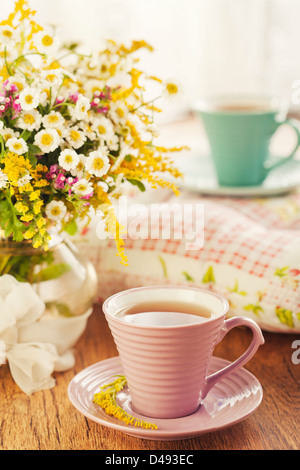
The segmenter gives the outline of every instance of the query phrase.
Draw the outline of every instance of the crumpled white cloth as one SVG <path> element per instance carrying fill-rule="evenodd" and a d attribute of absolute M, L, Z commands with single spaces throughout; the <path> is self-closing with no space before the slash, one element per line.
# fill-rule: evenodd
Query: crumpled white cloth
<path fill-rule="evenodd" d="M 0 354 L 5 356 L 0 358 L 0 365 L 7 361 L 13 378 L 19 387 L 28 395 L 41 390 L 52 388 L 55 384 L 55 380 L 51 375 L 56 370 L 66 370 L 74 366 L 74 357 L 71 350 L 59 352 L 56 346 L 53 331 L 49 331 L 49 338 L 45 334 L 41 341 L 35 334 L 24 334 L 39 325 L 41 318 L 45 311 L 45 304 L 36 293 L 30 284 L 18 282 L 12 275 L 5 275 L 0 278 L 0 342 L 2 346 Z"/>

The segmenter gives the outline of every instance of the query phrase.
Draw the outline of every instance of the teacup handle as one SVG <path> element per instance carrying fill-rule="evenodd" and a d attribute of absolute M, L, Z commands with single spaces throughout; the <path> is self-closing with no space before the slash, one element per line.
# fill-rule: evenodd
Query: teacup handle
<path fill-rule="evenodd" d="M 294 119 L 290 119 L 288 118 L 278 124 L 277 130 L 280 126 L 284 125 L 288 125 L 294 129 L 296 133 L 297 137 L 297 142 L 291 154 L 286 157 L 279 158 L 273 163 L 267 161 L 265 167 L 266 172 L 268 173 L 275 168 L 276 168 L 288 162 L 293 159 L 297 150 L 300 145 L 300 129 L 298 121 Z"/>
<path fill-rule="evenodd" d="M 245 364 L 253 357 L 260 345 L 264 344 L 264 338 L 261 330 L 257 323 L 251 319 L 246 317 L 236 317 L 226 320 L 220 337 L 218 338 L 219 342 L 223 339 L 226 334 L 233 328 L 239 326 L 247 326 L 252 330 L 253 334 L 252 342 L 248 348 L 239 358 L 229 365 L 219 371 L 212 374 L 206 378 L 206 384 L 202 390 L 201 395 L 201 399 L 204 399 L 212 387 L 219 381 L 229 374 L 236 370 L 240 368 Z"/>

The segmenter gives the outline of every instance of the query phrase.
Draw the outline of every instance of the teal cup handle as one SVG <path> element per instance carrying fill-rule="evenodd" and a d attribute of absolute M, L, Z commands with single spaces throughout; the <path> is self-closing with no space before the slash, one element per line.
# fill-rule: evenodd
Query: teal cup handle
<path fill-rule="evenodd" d="M 261 185 L 271 171 L 280 166 L 285 165 L 292 160 L 300 144 L 300 123 L 293 119 L 278 120 L 279 107 L 277 103 L 273 104 L 272 98 L 265 97 L 247 98 L 229 98 L 223 99 L 223 106 L 221 99 L 216 98 L 202 102 L 195 106 L 194 110 L 199 116 L 202 121 L 210 146 L 212 160 L 215 170 L 217 179 L 220 186 L 235 187 L 248 187 Z M 286 157 L 278 157 L 270 155 L 270 143 L 273 136 L 279 128 L 284 124 L 292 127 L 296 133 L 297 142 L 292 152 Z M 198 171 L 201 172 L 201 166 Z"/>
<path fill-rule="evenodd" d="M 299 148 L 300 144 L 300 129 L 299 122 L 294 119 L 290 119 L 288 118 L 284 120 L 285 121 L 279 123 L 278 128 L 283 125 L 288 125 L 294 129 L 296 133 L 297 139 L 296 145 L 295 146 L 292 152 L 288 156 L 279 158 L 274 162 L 272 164 L 272 159 L 267 160 L 265 164 L 266 177 L 271 170 L 272 170 L 286 164 L 287 162 L 291 161 L 294 157 L 298 148 Z"/>

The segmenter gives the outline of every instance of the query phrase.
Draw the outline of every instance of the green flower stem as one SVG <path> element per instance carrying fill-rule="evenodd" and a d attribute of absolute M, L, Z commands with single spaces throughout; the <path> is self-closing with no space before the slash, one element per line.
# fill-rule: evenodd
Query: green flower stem
<path fill-rule="evenodd" d="M 45 57 L 45 54 L 37 52 L 29 52 L 25 54 L 23 54 L 21 55 L 16 58 L 10 65 L 12 68 L 16 62 L 17 63 L 23 59 L 26 59 L 26 56 L 31 55 L 39 55 L 43 57 Z"/>
<path fill-rule="evenodd" d="M 13 75 L 10 69 L 10 67 L 7 61 L 7 53 L 6 48 L 5 46 L 4 53 L 4 57 L 5 65 L 7 69 L 8 73 L 10 76 Z"/>
<path fill-rule="evenodd" d="M 151 103 L 153 103 L 157 100 L 161 98 L 161 96 L 157 96 L 157 97 L 147 102 L 143 103 L 137 107 L 130 111 L 132 113 L 136 111 L 142 107 L 147 105 Z"/>
<path fill-rule="evenodd" d="M 53 106 L 52 107 L 51 109 L 56 110 L 54 109 L 59 108 L 63 106 L 71 106 L 75 107 L 75 103 L 65 102 L 61 103 L 60 103 Z"/>
<path fill-rule="evenodd" d="M 0 155 L 0 160 L 2 160 L 2 159 L 5 154 L 5 142 L 3 137 L 1 134 L 0 139 L 1 152 Z"/>
<path fill-rule="evenodd" d="M 10 265 L 8 264 L 11 257 L 11 255 L 5 255 L 7 256 L 0 257 L 0 274 L 1 276 L 8 273 L 10 269 Z"/>

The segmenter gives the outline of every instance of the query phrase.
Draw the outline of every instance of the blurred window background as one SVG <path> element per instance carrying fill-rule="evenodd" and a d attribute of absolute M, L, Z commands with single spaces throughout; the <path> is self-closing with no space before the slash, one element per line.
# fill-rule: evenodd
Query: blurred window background
<path fill-rule="evenodd" d="M 169 114 L 169 118 L 177 117 L 188 110 L 195 99 L 206 95 L 241 92 L 277 94 L 290 101 L 296 92 L 293 86 L 300 88 L 300 0 L 111 0 L 30 0 L 30 6 L 38 11 L 37 18 L 44 24 L 56 25 L 61 39 L 80 41 L 89 48 L 100 49 L 104 39 L 109 38 L 127 43 L 132 39 L 146 39 L 155 49 L 154 53 L 145 52 L 142 56 L 142 65 L 144 69 L 165 79 L 171 79 L 179 83 L 182 92 L 180 98 Z M 15 0 L 1 0 L 0 18 L 4 19 L 13 7 Z"/>

